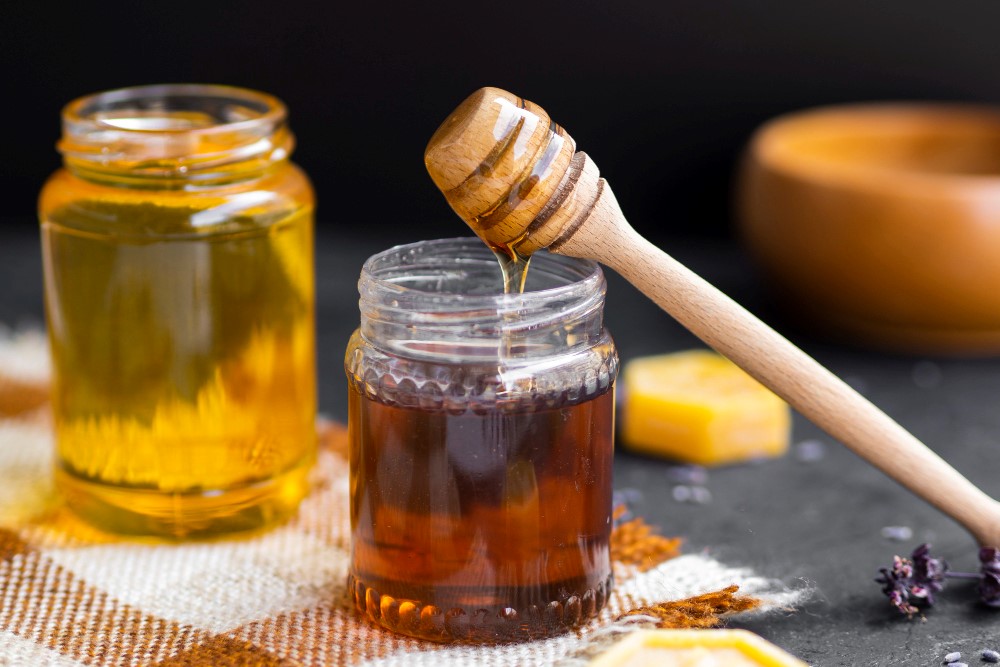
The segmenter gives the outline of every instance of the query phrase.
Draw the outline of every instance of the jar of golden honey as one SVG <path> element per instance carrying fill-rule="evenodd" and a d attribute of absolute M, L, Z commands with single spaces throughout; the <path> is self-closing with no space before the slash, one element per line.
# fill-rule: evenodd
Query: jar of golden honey
<path fill-rule="evenodd" d="M 56 480 L 70 508 L 97 527 L 117 533 L 175 538 L 206 536 L 273 525 L 292 513 L 307 490 L 307 473 L 315 457 L 315 383 L 312 189 L 304 173 L 289 161 L 293 143 L 284 105 L 272 96 L 244 89 L 204 85 L 162 85 L 115 90 L 78 99 L 64 108 L 61 150 L 65 165 L 46 182 L 40 200 L 46 315 L 54 368 L 53 407 L 57 453 Z"/>
<path fill-rule="evenodd" d="M 349 584 L 357 610 L 374 622 L 397 632 L 438 641 L 518 641 L 562 632 L 593 617 L 604 606 L 612 582 L 609 549 L 612 524 L 613 386 L 618 370 L 617 352 L 601 321 L 606 282 L 596 263 L 539 252 L 533 256 L 525 293 L 505 295 L 496 257 L 475 238 L 433 241 L 394 248 L 367 260 L 359 281 L 361 324 L 348 345 L 345 362 L 349 388 L 350 481 L 352 548 Z"/>

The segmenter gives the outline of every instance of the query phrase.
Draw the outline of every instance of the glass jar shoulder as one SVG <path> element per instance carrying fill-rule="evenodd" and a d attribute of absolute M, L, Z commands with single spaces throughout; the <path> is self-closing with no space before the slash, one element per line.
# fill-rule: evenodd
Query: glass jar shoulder
<path fill-rule="evenodd" d="M 349 387 L 367 398 L 391 405 L 455 412 L 493 410 L 531 410 L 564 407 L 595 398 L 611 389 L 619 371 L 619 358 L 610 334 L 605 330 L 587 345 L 553 351 L 549 354 L 507 359 L 501 353 L 491 361 L 441 357 L 437 359 L 402 356 L 370 342 L 359 330 L 354 332 L 347 346 L 345 366 Z"/>
<path fill-rule="evenodd" d="M 39 216 L 42 224 L 87 234 L 114 236 L 123 239 L 131 236 L 143 238 L 201 236 L 260 231 L 287 220 L 311 213 L 314 206 L 313 189 L 305 173 L 295 164 L 285 161 L 257 177 L 208 186 L 190 183 L 183 187 L 154 187 L 133 187 L 119 183 L 82 178 L 65 167 L 59 169 L 46 181 L 39 198 Z"/>

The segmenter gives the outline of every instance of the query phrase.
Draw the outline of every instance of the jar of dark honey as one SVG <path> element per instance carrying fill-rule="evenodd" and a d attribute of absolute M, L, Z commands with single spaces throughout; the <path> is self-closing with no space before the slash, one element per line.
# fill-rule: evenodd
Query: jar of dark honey
<path fill-rule="evenodd" d="M 47 322 L 54 368 L 53 408 L 57 453 L 56 481 L 69 507 L 96 526 L 116 533 L 174 538 L 201 537 L 271 526 L 292 514 L 308 488 L 308 473 L 315 456 L 316 391 L 314 342 L 313 191 L 305 174 L 289 160 L 293 145 L 285 106 L 271 95 L 239 88 L 205 85 L 156 85 L 109 91 L 74 100 L 63 110 L 62 167 L 49 179 L 40 196 L 40 212 Z"/>
<path fill-rule="evenodd" d="M 349 342 L 345 360 L 349 389 L 350 477 L 352 551 L 349 584 L 356 608 L 370 620 L 397 632 L 438 641 L 513 641 L 551 635 L 585 622 L 603 608 L 612 584 L 610 557 L 614 392 L 619 357 L 602 321 L 606 281 L 596 263 L 539 252 L 533 258 L 524 294 L 505 294 L 496 259 L 484 244 L 475 238 L 431 241 L 393 248 L 366 261 L 359 281 L 361 324 Z"/>

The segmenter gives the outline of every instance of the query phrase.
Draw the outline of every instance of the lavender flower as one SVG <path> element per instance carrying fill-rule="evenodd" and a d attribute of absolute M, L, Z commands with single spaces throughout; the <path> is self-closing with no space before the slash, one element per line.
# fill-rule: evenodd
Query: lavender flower
<path fill-rule="evenodd" d="M 981 600 L 987 605 L 993 607 L 1000 607 L 1000 549 L 992 547 L 981 547 L 979 554 L 981 565 L 981 576 L 979 590 Z"/>
<path fill-rule="evenodd" d="M 945 578 L 979 579 L 979 592 L 982 602 L 991 607 L 1000 608 L 1000 548 L 982 547 L 979 553 L 981 568 L 979 573 L 950 572 L 946 562 L 930 557 L 929 545 L 921 544 L 914 551 L 909 559 L 894 555 L 893 568 L 880 568 L 881 576 L 875 581 L 883 585 L 882 591 L 899 611 L 911 617 L 922 607 L 934 605 L 934 595 L 943 589 Z"/>
<path fill-rule="evenodd" d="M 880 568 L 882 575 L 875 581 L 883 585 L 882 592 L 889 597 L 891 603 L 901 612 L 911 617 L 919 611 L 919 607 L 934 605 L 934 594 L 941 591 L 948 566 L 944 561 L 930 557 L 929 544 L 921 544 L 914 551 L 909 559 L 894 555 L 893 568 Z"/>
<path fill-rule="evenodd" d="M 880 569 L 882 576 L 876 579 L 877 583 L 883 584 L 882 592 L 889 597 L 891 604 L 901 612 L 911 617 L 920 610 L 910 602 L 910 593 L 913 571 L 911 561 L 896 555 L 891 569 L 885 568 Z"/>
<path fill-rule="evenodd" d="M 940 592 L 944 585 L 944 579 L 949 568 L 947 563 L 943 560 L 930 557 L 930 545 L 925 543 L 918 546 L 911 555 L 913 566 L 913 577 L 914 583 L 911 589 L 911 595 L 925 599 L 928 606 L 933 605 L 934 601 L 934 593 Z"/>

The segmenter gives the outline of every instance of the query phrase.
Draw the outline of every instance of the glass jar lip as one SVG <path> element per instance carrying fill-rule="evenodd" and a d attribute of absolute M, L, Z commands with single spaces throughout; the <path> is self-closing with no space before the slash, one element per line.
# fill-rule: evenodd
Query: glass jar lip
<path fill-rule="evenodd" d="M 505 300 L 522 304 L 527 301 L 557 301 L 596 291 L 602 292 L 605 281 L 600 265 L 592 260 L 540 252 L 532 258 L 531 270 L 557 274 L 566 283 L 516 294 L 491 293 L 481 294 L 422 289 L 405 284 L 385 274 L 399 273 L 402 269 L 447 262 L 459 266 L 464 262 L 474 261 L 497 262 L 494 254 L 482 240 L 474 236 L 428 240 L 394 246 L 369 257 L 363 264 L 359 288 L 363 294 L 366 288 L 390 294 L 412 298 L 428 298 L 435 310 L 450 310 L 449 305 L 453 304 L 466 311 L 480 303 L 484 306 L 495 305 Z M 497 265 L 497 289 L 502 287 L 500 269 Z M 414 261 L 410 265 L 399 262 L 407 257 Z"/>
<path fill-rule="evenodd" d="M 528 276 L 529 292 L 503 294 L 501 270 L 494 253 L 476 236 L 423 241 L 397 246 L 372 256 L 364 264 L 358 284 L 361 336 L 371 344 L 390 353 L 413 359 L 456 363 L 498 359 L 501 355 L 504 365 L 591 347 L 604 336 L 602 316 L 606 287 L 603 271 L 595 261 L 541 252 L 534 254 Z"/>
<path fill-rule="evenodd" d="M 240 87 L 217 84 L 177 83 L 134 86 L 103 91 L 78 97 L 65 105 L 61 113 L 65 132 L 77 135 L 91 131 L 133 132 L 145 135 L 208 134 L 220 132 L 241 132 L 257 128 L 276 127 L 287 119 L 287 108 L 278 98 L 267 93 Z M 108 118 L 94 117 L 96 110 L 112 108 L 116 104 L 129 101 L 151 101 L 182 97 L 228 99 L 246 104 L 260 112 L 257 116 L 213 123 L 200 127 L 130 127 L 110 122 Z"/>
<path fill-rule="evenodd" d="M 257 177 L 290 157 L 295 140 L 287 124 L 287 109 L 279 99 L 266 93 L 238 87 L 212 84 L 155 84 L 111 90 L 81 97 L 69 103 L 63 110 L 62 136 L 57 145 L 66 166 L 78 176 L 107 183 L 134 185 L 140 187 L 212 187 L 216 184 Z"/>

